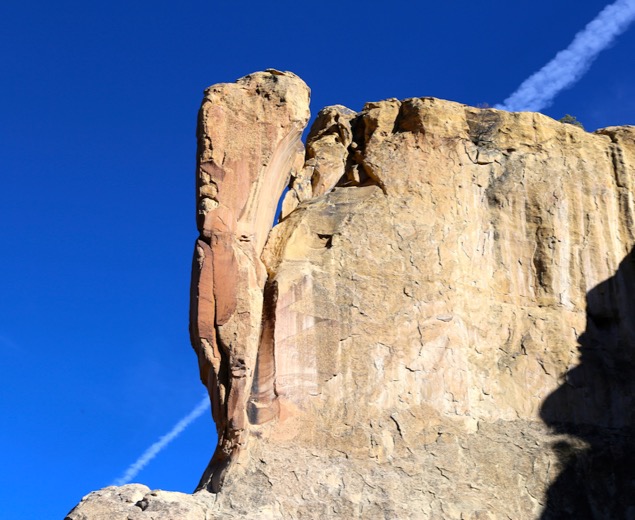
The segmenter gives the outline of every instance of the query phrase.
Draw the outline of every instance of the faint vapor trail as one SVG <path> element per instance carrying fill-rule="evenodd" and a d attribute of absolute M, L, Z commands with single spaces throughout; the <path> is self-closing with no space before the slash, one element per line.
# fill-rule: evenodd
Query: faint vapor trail
<path fill-rule="evenodd" d="M 518 89 L 501 104 L 495 106 L 495 108 L 511 111 L 539 111 L 550 105 L 556 95 L 579 80 L 588 69 L 599 53 L 606 48 L 635 21 L 635 0 L 618 0 L 603 9 L 583 30 L 577 33 L 569 46 L 560 52 L 546 65 L 523 82 Z"/>
<path fill-rule="evenodd" d="M 121 477 L 115 480 L 112 485 L 119 486 L 123 485 L 129 482 L 161 451 L 173 440 L 185 430 L 190 424 L 207 410 L 211 406 L 207 394 L 202 401 L 186 416 L 182 419 L 166 434 L 148 448 L 133 464 L 129 466 Z"/>

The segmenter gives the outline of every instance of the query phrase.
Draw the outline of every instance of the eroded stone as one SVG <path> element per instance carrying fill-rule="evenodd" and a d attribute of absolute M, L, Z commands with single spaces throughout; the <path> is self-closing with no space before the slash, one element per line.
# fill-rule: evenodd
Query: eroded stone
<path fill-rule="evenodd" d="M 323 110 L 310 132 L 304 166 L 291 143 L 307 113 L 308 89 L 294 76 L 271 71 L 207 90 L 199 131 L 199 232 L 193 267 L 192 336 L 204 382 L 210 391 L 220 443 L 195 499 L 206 501 L 201 518 L 351 518 L 475 519 L 628 518 L 634 509 L 632 438 L 635 405 L 635 270 L 634 235 L 635 127 L 611 127 L 591 134 L 539 114 L 482 110 L 430 97 L 368 103 L 358 115 L 338 106 Z M 282 222 L 268 232 L 277 197 L 289 175 L 293 178 Z"/>

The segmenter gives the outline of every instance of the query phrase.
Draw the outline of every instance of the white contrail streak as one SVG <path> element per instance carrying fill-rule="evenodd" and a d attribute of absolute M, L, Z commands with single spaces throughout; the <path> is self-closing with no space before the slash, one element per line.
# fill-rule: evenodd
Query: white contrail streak
<path fill-rule="evenodd" d="M 189 425 L 206 411 L 210 406 L 209 397 L 206 395 L 202 401 L 186 416 L 182 419 L 166 434 L 153 444 L 131 465 L 126 470 L 120 478 L 116 479 L 112 485 L 120 486 L 130 482 L 147 464 L 173 440 L 185 430 Z"/>
<path fill-rule="evenodd" d="M 546 65 L 523 82 L 518 89 L 503 102 L 495 107 L 501 109 L 511 111 L 539 111 L 550 105 L 556 95 L 579 80 L 589 68 L 599 53 L 606 48 L 635 21 L 635 0 L 618 0 L 603 9 L 583 30 L 577 33 L 569 46 L 560 52 Z"/>

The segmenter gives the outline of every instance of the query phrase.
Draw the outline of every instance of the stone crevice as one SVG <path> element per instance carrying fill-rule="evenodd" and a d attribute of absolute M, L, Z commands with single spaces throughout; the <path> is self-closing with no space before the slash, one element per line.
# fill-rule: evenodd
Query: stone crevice
<path fill-rule="evenodd" d="M 277 201 L 293 169 L 302 162 L 303 154 L 300 138 L 309 116 L 309 89 L 296 75 L 272 70 L 247 76 L 233 83 L 215 85 L 207 89 L 199 114 L 197 176 L 197 223 L 200 235 L 196 248 L 192 284 L 191 342 L 198 354 L 202 380 L 208 387 L 218 434 L 218 444 L 212 459 L 199 484 L 199 488 L 219 492 L 229 467 L 245 445 L 250 422 L 250 399 L 255 375 L 257 384 L 263 378 L 263 368 L 260 347 L 264 297 L 267 274 L 260 257 L 275 214 Z"/>
<path fill-rule="evenodd" d="M 635 430 L 635 319 L 635 248 L 632 195 L 635 172 L 635 127 L 614 127 L 591 134 L 539 114 L 481 110 L 429 97 L 368 103 L 358 114 L 339 106 L 323 109 L 308 136 L 305 155 L 297 146 L 297 131 L 308 116 L 308 88 L 290 73 L 265 72 L 208 89 L 200 120 L 197 205 L 199 232 L 193 263 L 191 332 L 202 378 L 211 396 L 220 442 L 195 494 L 180 496 L 135 488 L 108 488 L 83 502 L 68 520 L 79 520 L 83 511 L 108 505 L 113 520 L 158 518 L 163 509 L 167 518 L 188 518 L 178 508 L 214 518 L 381 518 L 471 520 L 578 518 L 626 518 L 635 510 L 634 457 L 629 442 Z M 291 177 L 281 223 L 269 231 L 277 198 Z M 124 505 L 114 490 L 135 497 Z M 147 496 L 147 509 L 133 505 Z"/>

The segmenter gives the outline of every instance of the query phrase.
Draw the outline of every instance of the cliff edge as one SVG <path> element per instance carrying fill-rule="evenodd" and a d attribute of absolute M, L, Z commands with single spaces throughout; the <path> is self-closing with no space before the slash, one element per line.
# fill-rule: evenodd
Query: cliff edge
<path fill-rule="evenodd" d="M 367 103 L 359 114 L 339 105 L 320 111 L 303 148 L 299 138 L 308 120 L 309 89 L 296 75 L 271 70 L 208 88 L 198 117 L 197 212 L 199 233 L 194 252 L 190 331 L 203 382 L 209 391 L 220 442 L 194 496 L 155 491 L 136 485 L 105 489 L 85 497 L 66 519 L 227 518 L 545 519 L 554 518 L 635 518 L 635 457 L 631 450 L 635 409 L 635 126 L 611 127 L 590 133 L 539 114 L 480 109 L 428 97 Z M 286 185 L 281 222 L 268 231 Z"/>

